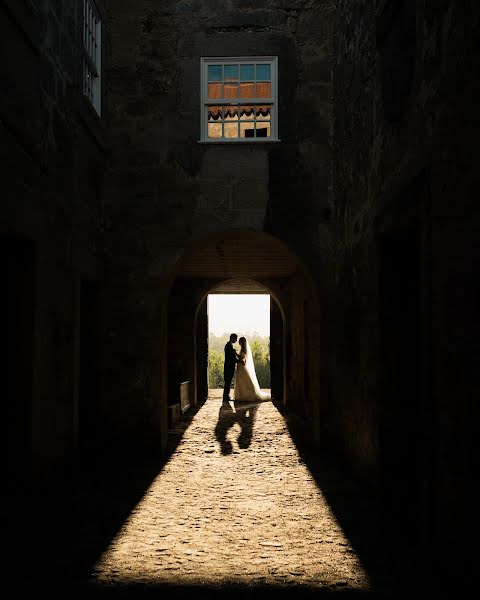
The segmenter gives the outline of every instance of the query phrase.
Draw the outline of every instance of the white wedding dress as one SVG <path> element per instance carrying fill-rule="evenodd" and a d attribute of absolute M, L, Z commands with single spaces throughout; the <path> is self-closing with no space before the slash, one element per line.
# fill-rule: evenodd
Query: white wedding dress
<path fill-rule="evenodd" d="M 246 354 L 242 351 L 238 354 L 242 359 L 246 359 L 246 364 L 238 363 L 236 369 L 234 391 L 234 399 L 240 401 L 259 401 L 271 400 L 271 394 L 261 391 L 256 374 L 250 345 L 247 340 L 246 349 Z"/>

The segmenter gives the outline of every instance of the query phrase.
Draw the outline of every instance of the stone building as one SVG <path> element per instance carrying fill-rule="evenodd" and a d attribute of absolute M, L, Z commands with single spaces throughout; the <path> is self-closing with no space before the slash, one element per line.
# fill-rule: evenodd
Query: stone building
<path fill-rule="evenodd" d="M 143 0 L 139 3 L 116 0 L 4 0 L 0 5 L 3 85 L 0 94 L 2 193 L 0 231 L 3 250 L 4 414 L 8 435 L 1 439 L 6 471 L 14 486 L 48 485 L 79 458 L 116 444 L 148 453 L 165 451 L 168 433 L 168 406 L 178 401 L 178 383 L 189 380 L 192 405 L 207 397 L 207 295 L 210 291 L 271 294 L 273 399 L 308 421 L 319 452 L 333 453 L 414 538 L 432 562 L 459 574 L 472 557 L 467 550 L 475 510 L 471 491 L 479 377 L 479 270 L 478 128 L 480 10 L 476 2 L 395 2 L 391 0 Z"/>
<path fill-rule="evenodd" d="M 80 355 L 80 337 L 85 336 L 101 340 L 104 267 L 102 210 L 107 151 L 105 124 L 83 92 L 82 67 L 85 59 L 82 33 L 83 7 L 81 2 L 12 1 L 1 3 L 0 21 L 4 80 L 1 92 L 2 209 L 1 213 L 3 330 L 4 334 L 3 386 L 7 436 L 2 438 L 2 453 L 9 456 L 6 466 L 17 484 L 24 484 L 31 476 L 45 478 L 65 467 L 72 458 L 83 434 L 79 426 L 84 397 L 93 393 L 98 407 L 103 403 L 102 372 L 92 362 L 101 365 L 101 351 L 95 356 Z M 95 391 L 85 389 L 90 385 L 80 373 L 80 366 L 95 373 Z"/>

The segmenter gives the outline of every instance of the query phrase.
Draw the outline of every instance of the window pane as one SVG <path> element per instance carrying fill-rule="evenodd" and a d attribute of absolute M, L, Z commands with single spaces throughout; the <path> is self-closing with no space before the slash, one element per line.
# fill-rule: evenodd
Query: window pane
<path fill-rule="evenodd" d="M 270 81 L 271 79 L 271 66 L 269 65 L 265 65 L 257 64 L 256 67 L 256 80 L 259 81 Z"/>
<path fill-rule="evenodd" d="M 242 122 L 244 121 L 240 122 L 240 137 L 243 138 L 254 137 L 255 128 L 255 124 L 252 122 Z"/>
<path fill-rule="evenodd" d="M 238 81 L 238 65 L 225 65 L 224 68 L 224 81 Z"/>
<path fill-rule="evenodd" d="M 209 106 L 208 109 L 208 120 L 209 122 L 222 120 L 222 106 L 214 105 L 216 106 Z"/>
<path fill-rule="evenodd" d="M 271 83 L 267 82 L 269 83 L 257 83 L 256 86 L 256 97 L 261 98 L 270 98 L 271 96 Z"/>
<path fill-rule="evenodd" d="M 252 81 L 255 79 L 254 70 L 254 65 L 252 64 L 246 64 L 244 65 L 240 65 L 240 80 L 243 81 Z"/>
<path fill-rule="evenodd" d="M 224 119 L 227 120 L 238 120 L 239 112 L 239 108 L 236 104 L 235 106 L 224 106 Z"/>
<path fill-rule="evenodd" d="M 222 81 L 222 66 L 220 65 L 209 65 L 208 68 L 208 81 L 211 82 L 218 82 Z"/>
<path fill-rule="evenodd" d="M 225 83 L 224 86 L 224 98 L 238 98 L 239 92 L 238 87 L 238 83 Z"/>
<path fill-rule="evenodd" d="M 220 122 L 218 123 L 208 123 L 208 138 L 217 138 L 217 139 L 222 137 L 222 123 Z"/>
<path fill-rule="evenodd" d="M 238 122 L 233 122 L 235 123 L 225 123 L 224 128 L 224 137 L 227 138 L 238 138 Z"/>
<path fill-rule="evenodd" d="M 270 123 L 257 123 L 256 126 L 256 137 L 270 137 L 271 135 Z"/>
<path fill-rule="evenodd" d="M 209 83 L 208 86 L 208 97 L 217 99 L 218 98 L 222 98 L 222 83 Z"/>
<path fill-rule="evenodd" d="M 244 106 L 240 106 L 240 119 L 243 121 L 249 120 L 252 121 L 254 120 L 254 106 L 252 105 L 242 105 Z"/>
<path fill-rule="evenodd" d="M 249 82 L 245 83 L 240 83 L 240 97 L 243 98 L 254 98 L 255 96 L 255 84 L 252 82 Z"/>
<path fill-rule="evenodd" d="M 256 118 L 257 120 L 261 120 L 270 119 L 271 111 L 271 106 L 269 105 L 257 105 L 256 108 L 255 112 Z"/>

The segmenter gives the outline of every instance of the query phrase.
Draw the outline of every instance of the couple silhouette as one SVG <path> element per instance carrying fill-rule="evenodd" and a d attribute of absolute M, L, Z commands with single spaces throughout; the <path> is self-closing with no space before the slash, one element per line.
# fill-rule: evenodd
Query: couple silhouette
<path fill-rule="evenodd" d="M 232 333 L 224 348 L 225 357 L 224 364 L 224 381 L 223 402 L 231 401 L 230 392 L 233 378 L 235 377 L 234 394 L 234 400 L 247 402 L 271 400 L 270 393 L 261 391 L 257 378 L 251 349 L 247 339 L 243 337 L 238 338 L 237 333 Z M 233 345 L 237 342 L 237 338 L 240 346 L 240 350 L 238 354 Z"/>

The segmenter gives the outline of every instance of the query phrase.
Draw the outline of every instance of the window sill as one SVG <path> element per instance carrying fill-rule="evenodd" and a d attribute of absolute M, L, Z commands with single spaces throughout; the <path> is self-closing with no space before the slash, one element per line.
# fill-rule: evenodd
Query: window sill
<path fill-rule="evenodd" d="M 275 144 L 281 142 L 281 139 L 276 138 L 262 139 L 256 138 L 258 139 L 248 139 L 226 140 L 198 140 L 197 143 L 203 145 L 240 145 L 244 144 L 251 145 L 267 144 L 271 143 Z"/>

